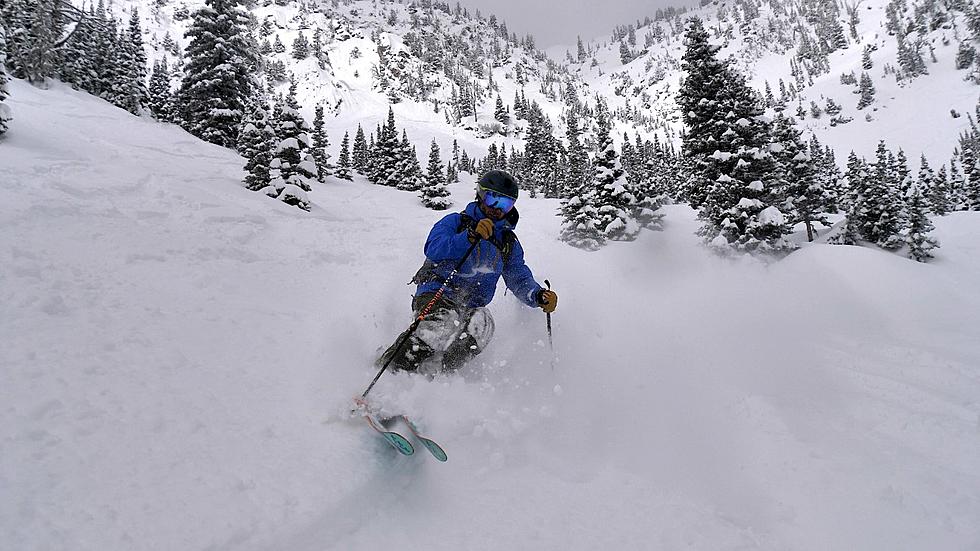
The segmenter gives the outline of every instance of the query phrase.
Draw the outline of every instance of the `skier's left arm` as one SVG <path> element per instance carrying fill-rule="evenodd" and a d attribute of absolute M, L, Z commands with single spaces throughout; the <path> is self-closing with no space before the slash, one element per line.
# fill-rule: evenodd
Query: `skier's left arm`
<path fill-rule="evenodd" d="M 527 305 L 535 308 L 540 306 L 538 297 L 542 287 L 536 282 L 530 269 L 525 263 L 523 249 L 519 241 L 515 238 L 510 258 L 504 264 L 503 276 L 505 283 L 515 296 Z"/>

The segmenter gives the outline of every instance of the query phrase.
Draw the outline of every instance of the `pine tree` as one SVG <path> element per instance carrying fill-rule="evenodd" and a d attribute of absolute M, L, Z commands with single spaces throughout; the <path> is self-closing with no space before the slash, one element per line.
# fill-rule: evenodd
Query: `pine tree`
<path fill-rule="evenodd" d="M 99 78 L 99 58 L 104 54 L 97 51 L 96 41 L 105 21 L 97 18 L 103 13 L 94 11 L 78 22 L 74 30 L 67 39 L 64 48 L 63 61 L 60 70 L 60 77 L 63 82 L 71 84 L 75 89 L 80 89 L 97 96 L 101 91 L 98 86 Z"/>
<path fill-rule="evenodd" d="M 980 142 L 974 141 L 963 141 L 961 156 L 961 164 L 964 178 L 961 186 L 962 204 L 963 210 L 980 211 L 980 152 L 976 149 L 980 148 Z"/>
<path fill-rule="evenodd" d="M 585 59 L 587 58 L 587 54 L 580 36 L 577 36 L 577 61 L 580 63 L 584 63 Z"/>
<path fill-rule="evenodd" d="M 312 155 L 317 165 L 318 169 L 317 179 L 322 182 L 331 174 L 331 167 L 329 163 L 329 154 L 327 150 L 329 146 L 329 140 L 324 127 L 324 109 L 322 104 L 317 104 L 315 108 L 315 116 L 312 131 Z"/>
<path fill-rule="evenodd" d="M 955 159 L 951 159 L 949 164 L 950 168 L 949 173 L 949 193 L 951 210 L 956 211 L 968 210 L 964 189 L 965 185 L 964 179 Z"/>
<path fill-rule="evenodd" d="M 175 113 L 176 107 L 174 103 L 174 97 L 170 82 L 171 77 L 166 55 L 160 61 L 154 63 L 153 70 L 150 77 L 148 106 L 158 121 L 165 122 L 175 122 Z"/>
<path fill-rule="evenodd" d="M 763 111 L 756 95 L 746 84 L 743 76 L 715 59 L 718 48 L 708 43 L 708 36 L 699 20 L 692 17 L 686 35 L 686 47 L 682 67 L 688 72 L 677 97 L 687 130 L 684 141 L 685 154 L 689 157 L 690 174 L 685 190 L 692 203 L 701 206 L 699 216 L 705 223 L 698 232 L 711 247 L 723 251 L 736 251 L 780 254 L 794 247 L 783 237 L 788 231 L 786 218 L 776 205 L 784 203 L 774 173 L 773 159 L 769 153 L 770 129 L 762 117 Z"/>
<path fill-rule="evenodd" d="M 366 171 L 368 163 L 368 146 L 362 126 L 358 123 L 358 128 L 354 140 L 352 152 L 352 163 L 353 169 L 359 173 L 364 174 Z"/>
<path fill-rule="evenodd" d="M 10 121 L 12 120 L 12 113 L 10 107 L 6 105 L 5 101 L 9 94 L 7 89 L 6 60 L 6 32 L 2 24 L 0 27 L 0 135 L 2 135 L 8 130 Z"/>
<path fill-rule="evenodd" d="M 398 135 L 393 110 L 390 106 L 386 124 L 378 130 L 378 137 L 372 150 L 368 176 L 372 183 L 393 187 L 397 186 L 401 180 L 401 171 L 404 158 L 402 145 Z"/>
<path fill-rule="evenodd" d="M 310 53 L 310 45 L 301 30 L 295 40 L 294 39 L 293 46 L 292 56 L 294 59 L 301 60 L 306 59 Z"/>
<path fill-rule="evenodd" d="M 802 223 L 806 226 L 808 241 L 812 242 L 814 238 L 813 222 L 819 222 L 825 226 L 829 225 L 823 213 L 827 210 L 827 196 L 822 180 L 818 175 L 807 149 L 800 138 L 801 132 L 797 127 L 795 120 L 780 114 L 775 119 L 772 131 L 772 141 L 770 146 L 776 166 L 776 172 L 779 182 L 775 185 L 783 187 L 782 193 L 786 198 L 783 209 L 789 216 L 789 224 Z"/>
<path fill-rule="evenodd" d="M 118 64 L 117 60 L 119 47 L 117 27 L 115 19 L 107 16 L 101 0 L 95 12 L 95 23 L 92 27 L 92 43 L 89 51 L 92 55 L 94 70 L 91 92 L 109 101 L 114 98 L 114 88 L 118 72 Z"/>
<path fill-rule="evenodd" d="M 503 104 L 502 98 L 498 95 L 496 99 L 494 118 L 503 125 L 509 124 L 510 117 Z"/>
<path fill-rule="evenodd" d="M 903 211 L 903 200 L 898 191 L 898 183 L 888 160 L 889 153 L 883 140 L 879 142 L 876 154 L 876 160 L 865 197 L 865 209 L 863 215 L 859 221 L 862 235 L 867 240 L 873 242 L 886 249 L 895 249 L 902 245 L 902 240 L 899 234 L 902 225 Z"/>
<path fill-rule="evenodd" d="M 341 179 L 350 181 L 352 180 L 351 171 L 351 159 L 349 149 L 349 133 L 345 132 L 341 145 L 338 162 L 338 167 L 336 172 L 336 176 Z M 363 139 L 363 131 L 361 135 Z"/>
<path fill-rule="evenodd" d="M 515 89 L 515 96 L 513 104 L 514 106 L 514 114 L 517 119 L 525 119 L 526 115 L 519 91 Z"/>
<path fill-rule="evenodd" d="M 932 176 L 932 170 L 928 168 L 923 154 L 923 163 L 927 170 L 927 174 L 931 177 L 928 181 L 927 193 L 930 204 L 934 213 L 938 215 L 945 215 L 953 210 L 948 179 L 945 164 L 940 166 L 939 172 Z M 922 172 L 920 168 L 920 185 L 924 184 L 921 178 Z"/>
<path fill-rule="evenodd" d="M 277 143 L 270 167 L 270 186 L 275 189 L 277 198 L 289 204 L 297 206 L 305 210 L 310 210 L 310 204 L 305 192 L 311 191 L 313 182 L 318 179 L 318 168 L 310 150 L 312 141 L 309 134 L 309 126 L 299 112 L 299 106 L 296 100 L 296 86 L 294 82 L 290 88 L 285 102 L 276 106 L 277 115 L 275 125 Z"/>
<path fill-rule="evenodd" d="M 567 151 L 567 175 L 560 197 L 564 198 L 579 194 L 590 177 L 590 168 L 588 155 L 579 138 L 581 133 L 576 115 L 573 111 L 568 117 L 566 128 L 566 138 L 568 142 Z"/>
<path fill-rule="evenodd" d="M 961 70 L 971 68 L 976 57 L 976 50 L 967 40 L 959 43 L 958 51 L 955 62 L 956 69 Z"/>
<path fill-rule="evenodd" d="M 7 30 L 6 43 L 7 65 L 13 77 L 26 79 L 33 83 L 41 83 L 54 74 L 60 62 L 60 53 L 59 42 L 64 31 L 65 21 L 63 9 L 58 0 L 8 0 L 0 5 L 0 21 Z"/>
<path fill-rule="evenodd" d="M 187 59 L 179 94 L 181 121 L 190 133 L 212 143 L 226 147 L 234 147 L 246 100 L 256 87 L 252 75 L 257 65 L 257 57 L 249 38 L 247 13 L 240 7 L 240 0 L 206 0 L 205 6 L 194 13 L 192 22 L 185 36 L 191 39 L 186 51 Z"/>
<path fill-rule="evenodd" d="M 635 240 L 641 228 L 633 217 L 633 210 L 637 202 L 635 195 L 631 192 L 626 181 L 625 172 L 622 168 L 610 134 L 611 126 L 606 109 L 599 111 L 599 128 L 597 137 L 598 147 L 596 156 L 593 163 L 594 173 L 593 187 L 596 192 L 591 202 L 599 215 L 594 227 L 608 239 L 620 241 Z"/>
<path fill-rule="evenodd" d="M 111 89 L 107 91 L 108 95 L 107 99 L 116 105 L 134 114 L 138 114 L 145 103 L 147 95 L 145 83 L 145 55 L 143 51 L 142 40 L 137 45 L 133 41 L 133 35 L 140 35 L 138 24 L 138 18 L 134 21 L 137 27 L 120 33 L 116 41 L 115 55 Z M 132 19 L 130 25 L 134 24 Z"/>
<path fill-rule="evenodd" d="M 129 76 L 132 89 L 131 105 L 142 106 L 146 105 L 148 101 L 148 94 L 146 83 L 147 58 L 144 47 L 138 9 L 134 6 L 132 10 L 128 28 L 128 42 L 131 49 L 132 63 Z"/>
<path fill-rule="evenodd" d="M 399 162 L 393 174 L 389 184 L 401 190 L 415 192 L 420 190 L 424 187 L 425 181 L 418 159 L 416 151 L 407 138 L 407 132 L 403 130 L 401 141 L 398 146 L 398 154 Z"/>
<path fill-rule="evenodd" d="M 718 46 L 710 45 L 708 35 L 699 19 L 691 18 L 685 34 L 686 50 L 682 57 L 682 69 L 687 72 L 676 98 L 686 130 L 682 143 L 683 154 L 690 159 L 691 171 L 682 193 L 694 208 L 699 208 L 704 201 L 710 185 L 719 176 L 717 168 L 710 158 L 716 149 L 715 144 L 718 138 L 717 125 L 725 117 L 718 100 L 724 87 L 727 76 L 724 64 L 717 59 Z"/>
<path fill-rule="evenodd" d="M 910 187 L 905 198 L 908 211 L 908 228 L 905 243 L 909 246 L 908 257 L 919 262 L 925 262 L 932 257 L 931 250 L 938 248 L 939 244 L 936 240 L 926 235 L 934 229 L 932 222 L 928 219 L 928 210 L 923 188 L 914 182 Z"/>
<path fill-rule="evenodd" d="M 269 115 L 266 109 L 261 103 L 257 103 L 246 118 L 244 122 L 241 134 L 237 140 L 239 153 L 246 159 L 244 184 L 246 188 L 255 191 L 263 190 L 270 184 L 270 166 L 273 156 L 273 148 L 275 144 L 275 132 L 270 123 Z"/>
<path fill-rule="evenodd" d="M 866 208 L 865 201 L 870 181 L 867 164 L 865 160 L 857 157 L 853 149 L 849 155 L 845 177 L 848 181 L 849 191 L 846 199 L 847 213 L 842 231 L 828 241 L 834 244 L 857 245 L 862 236 L 862 222 L 866 215 Z"/>
<path fill-rule="evenodd" d="M 870 45 L 866 45 L 863 50 L 862 55 L 862 68 L 866 71 L 873 69 L 873 62 L 871 58 L 871 50 Z"/>
<path fill-rule="evenodd" d="M 619 51 L 621 63 L 625 65 L 629 63 L 633 60 L 634 56 L 630 49 L 624 41 L 620 41 L 619 46 Z"/>
<path fill-rule="evenodd" d="M 561 206 L 562 226 L 560 238 L 567 243 L 575 247 L 593 251 L 597 250 L 605 244 L 606 238 L 597 226 L 600 215 L 593 203 L 595 191 L 584 186 L 563 200 Z"/>
<path fill-rule="evenodd" d="M 443 175 L 443 168 L 440 157 L 440 151 L 434 139 L 431 143 L 426 176 L 424 186 L 420 193 L 420 198 L 425 206 L 434 210 L 445 210 L 452 204 L 449 191 L 446 186 L 446 181 Z"/>
<path fill-rule="evenodd" d="M 859 101 L 857 105 L 857 109 L 860 110 L 872 104 L 874 100 L 875 89 L 870 77 L 867 72 L 862 72 L 859 85 Z"/>

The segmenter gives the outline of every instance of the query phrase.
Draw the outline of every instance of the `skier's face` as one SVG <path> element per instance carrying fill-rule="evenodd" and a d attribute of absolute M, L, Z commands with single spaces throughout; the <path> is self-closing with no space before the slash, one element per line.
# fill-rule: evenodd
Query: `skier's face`
<path fill-rule="evenodd" d="M 505 213 L 502 209 L 487 206 L 482 200 L 478 203 L 482 213 L 487 217 L 495 221 L 503 220 Z"/>
<path fill-rule="evenodd" d="M 481 187 L 478 189 L 477 198 L 482 211 L 486 216 L 496 220 L 501 220 L 513 207 L 516 200 L 512 197 L 490 190 Z"/>

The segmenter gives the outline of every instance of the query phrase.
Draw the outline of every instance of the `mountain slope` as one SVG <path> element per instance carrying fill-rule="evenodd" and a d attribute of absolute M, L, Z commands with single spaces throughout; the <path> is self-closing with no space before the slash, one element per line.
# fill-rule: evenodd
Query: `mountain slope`
<path fill-rule="evenodd" d="M 979 219 L 971 212 L 938 219 L 936 236 L 944 242 L 935 262 L 924 266 L 878 250 L 815 244 L 771 266 L 715 258 L 697 245 L 693 212 L 682 206 L 668 207 L 665 232 L 643 234 L 638 242 L 587 253 L 557 243 L 556 201 L 522 198 L 519 234 L 538 279 L 550 278 L 563 298 L 554 318 L 559 365 L 551 372 L 543 317 L 501 292 L 492 306 L 498 334 L 488 350 L 458 376 L 434 379 L 387 374 L 371 396 L 381 404 L 416 416 L 450 453 L 449 463 L 397 456 L 366 428 L 339 415 L 372 376 L 371 360 L 409 321 L 407 281 L 417 267 L 425 234 L 440 214 L 417 208 L 414 194 L 332 179 L 313 191 L 314 211 L 305 213 L 241 188 L 240 157 L 58 85 L 43 92 L 14 80 L 10 102 L 21 121 L 0 146 L 0 259 L 0 331 L 7 337 L 0 351 L 0 489 L 0 540 L 17 549 L 377 549 L 392 545 L 438 549 L 593 549 L 603 547 L 658 549 L 962 549 L 980 545 L 980 472 L 976 464 L 980 350 L 976 340 Z M 473 192 L 465 181 L 451 187 L 458 209 Z"/>
<path fill-rule="evenodd" d="M 629 47 L 625 27 L 600 42 L 588 46 L 589 54 L 580 64 L 575 59 L 568 68 L 586 83 L 587 89 L 606 97 L 625 125 L 634 124 L 676 141 L 683 127 L 674 100 L 683 73 L 681 67 L 684 21 L 693 15 L 702 19 L 717 45 L 722 46 L 720 57 L 730 57 L 760 93 L 768 82 L 777 100 L 780 96 L 779 80 L 795 88 L 788 90 L 787 112 L 795 115 L 800 104 L 806 112 L 800 123 L 837 151 L 838 162 L 842 164 L 851 150 L 870 159 L 880 138 L 893 147 L 902 147 L 913 162 L 923 152 L 935 167 L 949 161 L 961 132 L 970 127 L 966 115 L 974 112 L 980 92 L 976 84 L 965 80 L 973 70 L 956 70 L 959 43 L 976 46 L 964 12 L 944 3 L 873 0 L 841 4 L 807 0 L 781 0 L 762 3 L 734 1 L 713 2 L 682 14 L 676 12 L 632 26 L 637 45 Z M 901 70 L 897 36 L 887 28 L 889 4 L 905 7 L 896 19 L 909 26 L 906 43 L 918 43 L 927 74 L 912 78 L 896 76 Z M 841 75 L 861 76 L 863 49 L 870 48 L 871 69 L 867 69 L 877 91 L 871 108 L 858 110 L 857 82 L 844 84 Z M 816 51 L 821 25 L 828 21 L 840 24 L 846 33 L 844 47 L 826 54 L 826 68 Z M 830 124 L 833 117 L 825 112 L 815 118 L 809 109 L 812 100 L 824 111 L 829 98 L 843 107 L 839 119 L 852 121 Z M 856 40 L 848 31 L 848 6 L 857 6 Z M 619 44 L 626 43 L 633 59 L 624 65 Z M 912 25 L 926 25 L 917 31 Z"/>

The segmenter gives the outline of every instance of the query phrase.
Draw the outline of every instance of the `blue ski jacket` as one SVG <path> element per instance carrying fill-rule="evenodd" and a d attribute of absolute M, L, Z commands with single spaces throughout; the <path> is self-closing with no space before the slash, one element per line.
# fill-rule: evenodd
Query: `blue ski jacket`
<path fill-rule="evenodd" d="M 485 306 L 491 302 L 499 279 L 502 275 L 506 285 L 519 300 L 532 307 L 539 306 L 537 299 L 541 286 L 536 282 L 530 269 L 525 265 L 523 248 L 513 232 L 518 220 L 517 208 L 513 208 L 504 219 L 496 222 L 491 240 L 481 240 L 470 256 L 450 283 L 445 295 L 447 299 L 461 306 L 473 308 Z M 471 202 L 462 213 L 449 214 L 436 223 L 430 232 L 424 247 L 426 261 L 414 280 L 418 284 L 416 296 L 437 291 L 472 244 L 467 237 L 469 228 L 485 217 L 476 202 Z"/>

